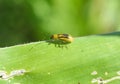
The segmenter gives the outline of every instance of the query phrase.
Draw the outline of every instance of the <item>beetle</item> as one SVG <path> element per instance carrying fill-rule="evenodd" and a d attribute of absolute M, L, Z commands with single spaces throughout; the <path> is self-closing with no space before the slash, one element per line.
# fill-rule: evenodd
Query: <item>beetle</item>
<path fill-rule="evenodd" d="M 57 46 L 63 48 L 64 46 L 62 45 L 65 45 L 66 49 L 68 47 L 64 44 L 69 44 L 69 43 L 73 42 L 73 37 L 69 34 L 54 34 L 52 35 L 51 35 L 50 39 L 52 40 L 46 40 L 46 41 L 48 44 L 49 46 L 52 42 L 52 44 L 55 44 L 55 48 Z M 29 49 L 30 51 L 33 47 L 30 49 Z"/>
<path fill-rule="evenodd" d="M 67 34 L 54 34 L 49 38 L 55 41 L 62 41 L 64 43 L 69 43 L 73 42 L 73 37 L 71 35 Z"/>
<path fill-rule="evenodd" d="M 64 47 L 59 45 L 67 44 L 73 42 L 73 37 L 71 35 L 67 34 L 54 34 L 49 38 L 53 41 L 51 42 L 55 44 L 55 47 L 57 43 L 58 45 L 58 47 Z"/>

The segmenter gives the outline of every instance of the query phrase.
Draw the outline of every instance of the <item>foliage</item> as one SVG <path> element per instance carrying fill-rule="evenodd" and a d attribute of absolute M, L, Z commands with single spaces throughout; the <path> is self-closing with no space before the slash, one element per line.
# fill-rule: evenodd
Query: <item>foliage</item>
<path fill-rule="evenodd" d="M 110 79 L 112 77 L 117 76 L 116 72 L 120 70 L 119 66 L 120 64 L 119 60 L 120 58 L 120 54 L 119 56 L 120 50 L 120 38 L 120 32 L 116 32 L 114 33 L 88 36 L 84 37 L 80 37 L 74 38 L 74 42 L 70 44 L 67 44 L 68 48 L 62 47 L 64 48 L 55 47 L 55 45 L 54 44 L 48 45 L 48 41 L 43 41 L 15 46 L 3 48 L 0 49 L 0 70 L 6 71 L 9 74 L 11 71 L 20 69 L 24 69 L 28 72 L 23 74 L 25 75 L 19 76 L 14 76 L 14 77 L 7 80 L 0 79 L 0 83 L 4 84 L 8 83 L 11 84 L 15 83 L 26 84 L 80 84 L 90 84 L 94 77 L 95 78 L 100 77 L 104 80 Z M 119 84 L 119 80 L 115 80 L 109 83 L 110 84 Z M 93 72 L 95 71 L 99 74 L 93 75 L 90 74 Z M 109 74 L 105 75 L 105 73 L 106 72 Z"/>

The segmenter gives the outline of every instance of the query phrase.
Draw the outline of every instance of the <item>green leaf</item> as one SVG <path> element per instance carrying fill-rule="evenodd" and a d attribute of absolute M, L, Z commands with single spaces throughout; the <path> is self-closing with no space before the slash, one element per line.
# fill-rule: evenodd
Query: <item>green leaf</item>
<path fill-rule="evenodd" d="M 120 56 L 120 32 L 116 32 L 114 33 L 88 36 L 84 37 L 76 37 L 72 43 L 64 45 L 68 47 L 59 48 L 61 47 L 55 47 L 55 44 L 52 44 L 48 45 L 49 43 L 45 41 L 37 42 L 26 44 L 9 47 L 3 48 L 0 49 L 0 70 L 5 71 L 6 71 L 8 76 L 10 75 L 11 71 L 19 70 L 23 69 L 27 71 L 21 75 L 17 75 L 10 77 L 9 76 L 7 80 L 1 78 L 0 81 L 1 84 L 8 84 L 6 83 L 13 84 L 17 83 L 20 84 L 91 84 L 92 80 L 101 77 L 104 82 L 108 80 L 111 80 L 108 84 L 119 84 L 119 78 L 112 81 L 111 79 L 114 77 L 118 77 L 117 73 L 120 69 L 120 60 L 119 62 Z M 100 84 L 96 82 L 95 84 Z"/>

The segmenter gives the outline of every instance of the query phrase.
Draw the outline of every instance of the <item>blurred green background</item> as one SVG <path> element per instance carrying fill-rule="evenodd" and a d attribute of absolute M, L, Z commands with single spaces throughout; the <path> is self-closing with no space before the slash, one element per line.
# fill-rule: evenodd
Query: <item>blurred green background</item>
<path fill-rule="evenodd" d="M 5 46 L 9 46 L 19 44 L 27 43 L 36 41 L 49 39 L 49 38 L 51 34 L 60 33 L 66 33 L 70 34 L 75 37 L 88 35 L 95 34 L 108 33 L 106 32 L 119 31 L 120 29 L 120 0 L 0 0 L 0 45 L 1 47 Z"/>

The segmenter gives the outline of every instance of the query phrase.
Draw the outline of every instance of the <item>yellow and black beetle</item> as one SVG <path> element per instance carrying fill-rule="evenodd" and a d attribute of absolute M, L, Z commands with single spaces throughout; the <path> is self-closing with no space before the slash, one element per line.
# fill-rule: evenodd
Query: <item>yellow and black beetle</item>
<path fill-rule="evenodd" d="M 56 47 L 57 44 L 58 46 L 59 47 L 65 47 L 62 45 L 68 44 L 72 42 L 73 42 L 73 37 L 71 35 L 67 34 L 53 34 L 50 38 L 51 40 L 52 38 L 51 43 L 54 43 Z M 66 47 L 67 49 L 67 46 Z"/>
<path fill-rule="evenodd" d="M 70 43 L 73 42 L 73 37 L 71 35 L 67 34 L 54 34 L 52 35 L 51 35 L 50 39 L 52 40 L 46 40 L 47 43 L 50 44 L 52 43 L 56 45 L 54 46 L 62 47 L 63 49 L 64 46 L 62 46 Z M 64 47 L 68 48 L 67 47 L 67 46 Z M 33 47 L 30 49 L 31 50 Z"/>
<path fill-rule="evenodd" d="M 73 42 L 73 37 L 71 35 L 67 34 L 55 34 L 53 35 L 49 38 L 55 41 L 60 41 L 64 43 L 69 43 Z"/>

